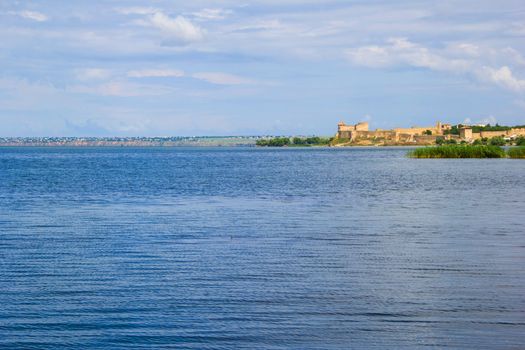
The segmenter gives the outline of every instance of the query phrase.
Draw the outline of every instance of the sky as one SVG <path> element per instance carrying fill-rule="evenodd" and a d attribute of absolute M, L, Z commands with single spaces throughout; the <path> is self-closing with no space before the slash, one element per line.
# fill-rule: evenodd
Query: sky
<path fill-rule="evenodd" d="M 0 136 L 172 136 L 237 135 L 334 135 L 339 121 L 350 123 L 369 120 L 371 128 L 384 128 L 433 125 L 437 121 L 459 123 L 525 124 L 525 2 L 521 0 L 432 1 L 350 0 L 254 0 L 136 1 L 132 0 L 18 1 L 2 0 L 0 4 Z"/>

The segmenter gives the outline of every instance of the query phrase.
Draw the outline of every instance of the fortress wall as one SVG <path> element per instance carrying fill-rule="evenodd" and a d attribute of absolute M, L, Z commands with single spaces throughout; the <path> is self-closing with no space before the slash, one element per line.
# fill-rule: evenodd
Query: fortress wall
<path fill-rule="evenodd" d="M 360 123 L 359 123 L 354 126 L 356 131 L 369 131 L 369 123 L 367 122 L 362 122 Z"/>
<path fill-rule="evenodd" d="M 395 139 L 397 134 L 393 131 L 387 130 L 389 131 L 357 131 L 356 130 L 355 135 L 357 139 L 371 139 L 376 138 Z"/>
<path fill-rule="evenodd" d="M 509 130 L 503 131 L 482 131 L 478 133 L 472 133 L 472 139 L 474 140 L 482 138 L 502 137 L 517 136 L 525 136 L 525 128 L 514 128 Z"/>
<path fill-rule="evenodd" d="M 396 141 L 403 142 L 413 142 L 414 138 L 414 134 L 410 133 L 396 133 Z"/>
<path fill-rule="evenodd" d="M 351 139 L 352 137 L 352 131 L 343 130 L 345 131 L 338 130 L 338 138 L 341 139 Z"/>
<path fill-rule="evenodd" d="M 338 130 L 339 132 L 348 131 L 353 131 L 355 130 L 355 126 L 351 125 L 340 125 L 338 126 Z"/>
<path fill-rule="evenodd" d="M 414 137 L 414 141 L 418 144 L 425 145 L 432 145 L 436 143 L 436 135 L 415 135 Z"/>
<path fill-rule="evenodd" d="M 485 138 L 499 137 L 500 136 L 504 137 L 509 135 L 508 132 L 509 131 L 481 131 L 480 133 L 480 137 Z"/>
<path fill-rule="evenodd" d="M 509 135 L 512 135 L 525 136 L 525 128 L 513 128 L 509 131 Z"/>
<path fill-rule="evenodd" d="M 431 126 L 433 127 L 423 127 L 403 128 L 397 128 L 393 130 L 399 133 L 401 133 L 414 135 L 419 134 L 419 135 L 423 134 L 426 130 L 430 130 L 431 131 L 433 135 L 435 135 L 441 132 L 441 129 L 438 133 L 438 131 L 435 126 Z"/>

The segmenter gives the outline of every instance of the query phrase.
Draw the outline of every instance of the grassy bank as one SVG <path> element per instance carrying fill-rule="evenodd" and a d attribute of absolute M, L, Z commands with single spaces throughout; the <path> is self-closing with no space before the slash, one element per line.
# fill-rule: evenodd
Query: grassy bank
<path fill-rule="evenodd" d="M 518 159 L 525 159 L 525 147 L 518 147 L 514 148 L 510 148 L 507 152 L 507 154 L 509 158 Z"/>
<path fill-rule="evenodd" d="M 505 158 L 506 154 L 504 150 L 498 146 L 482 145 L 444 145 L 442 146 L 418 148 L 408 153 L 408 156 L 412 158 Z"/>

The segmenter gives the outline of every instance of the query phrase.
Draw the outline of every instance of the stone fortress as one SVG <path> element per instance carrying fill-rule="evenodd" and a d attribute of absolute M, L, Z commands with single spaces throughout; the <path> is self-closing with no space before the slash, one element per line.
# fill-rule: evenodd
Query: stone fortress
<path fill-rule="evenodd" d="M 464 126 L 459 129 L 460 135 L 460 139 L 469 142 L 479 139 L 483 138 L 502 137 L 506 139 L 513 139 L 520 136 L 525 136 L 525 128 L 512 128 L 508 130 L 498 131 L 487 131 L 473 132 L 473 128 L 468 126 Z"/>
<path fill-rule="evenodd" d="M 397 128 L 389 130 L 377 129 L 374 131 L 370 131 L 368 122 L 363 122 L 353 125 L 348 125 L 341 121 L 338 125 L 338 131 L 336 137 L 339 143 L 345 143 L 359 145 L 371 145 L 375 144 L 394 145 L 428 145 L 435 144 L 438 138 L 446 140 L 454 139 L 459 142 L 462 141 L 471 142 L 480 138 L 490 138 L 498 136 L 506 138 L 514 138 L 520 136 L 525 136 L 525 128 L 500 131 L 482 131 L 475 134 L 470 126 L 461 126 L 459 129 L 459 136 L 445 132 L 452 129 L 451 124 L 443 124 L 437 121 L 436 126 L 401 128 Z"/>
<path fill-rule="evenodd" d="M 397 128 L 390 130 L 377 129 L 374 131 L 370 131 L 368 122 L 363 122 L 353 125 L 347 125 L 342 122 L 338 124 L 338 131 L 336 138 L 340 140 L 348 140 L 349 143 L 362 144 L 367 144 L 381 142 L 385 144 L 434 144 L 437 137 L 442 137 L 446 139 L 457 138 L 457 135 L 444 135 L 444 131 L 451 129 L 451 125 L 438 122 L 435 126 L 423 127 Z"/>

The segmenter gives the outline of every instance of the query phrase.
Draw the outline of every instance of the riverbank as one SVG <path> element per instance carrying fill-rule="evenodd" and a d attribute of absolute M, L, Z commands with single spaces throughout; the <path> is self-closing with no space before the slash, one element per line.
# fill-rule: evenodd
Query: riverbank
<path fill-rule="evenodd" d="M 436 146 L 419 148 L 411 151 L 408 153 L 408 157 L 413 158 L 502 158 L 525 159 L 525 147 L 515 147 L 509 148 L 506 152 L 502 147 L 491 145 L 443 145 L 441 146 Z"/>

